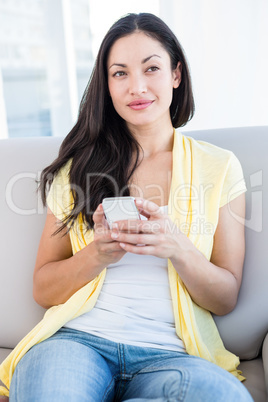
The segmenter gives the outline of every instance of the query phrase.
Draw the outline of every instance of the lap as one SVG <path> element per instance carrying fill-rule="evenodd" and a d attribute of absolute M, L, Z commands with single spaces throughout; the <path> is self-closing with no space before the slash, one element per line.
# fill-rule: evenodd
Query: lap
<path fill-rule="evenodd" d="M 64 401 L 95 402 L 101 400 L 112 400 L 113 378 L 105 359 L 93 349 L 75 341 L 59 339 L 52 339 L 43 342 L 33 347 L 22 359 L 19 363 L 12 379 L 10 390 L 10 402 L 36 402 L 55 401 L 59 402 Z"/>
<path fill-rule="evenodd" d="M 77 401 L 81 402 L 122 401 L 132 400 L 132 402 L 149 400 L 160 401 L 201 401 L 253 401 L 246 389 L 234 376 L 217 366 L 202 359 L 182 353 L 165 351 L 121 345 L 118 349 L 118 344 L 71 331 L 63 331 L 55 336 L 33 347 L 22 359 L 17 366 L 12 380 L 10 392 L 10 402 L 45 402 Z"/>
<path fill-rule="evenodd" d="M 146 367 L 135 376 L 123 394 L 122 401 L 126 401 L 131 400 L 131 402 L 146 400 L 152 400 L 160 402 L 167 401 L 183 401 L 187 402 L 198 401 L 210 402 L 220 401 L 224 402 L 239 401 L 250 402 L 252 399 L 245 387 L 231 374 L 211 363 L 203 359 L 187 355 L 184 357 L 164 359 Z"/>

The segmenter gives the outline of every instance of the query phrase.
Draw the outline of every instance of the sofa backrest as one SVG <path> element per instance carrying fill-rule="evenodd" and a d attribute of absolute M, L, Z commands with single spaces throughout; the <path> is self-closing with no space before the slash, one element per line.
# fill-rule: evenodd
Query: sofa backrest
<path fill-rule="evenodd" d="M 12 348 L 42 318 L 44 310 L 35 303 L 32 296 L 32 278 L 38 246 L 45 220 L 45 213 L 40 200 L 36 193 L 37 187 L 36 181 L 42 169 L 56 157 L 62 138 L 40 138 L 0 140 L 0 190 L 1 232 L 0 251 L 1 255 L 0 270 L 0 291 L 2 308 L 0 310 L 0 347 Z M 268 328 L 268 246 L 264 240 L 268 241 L 268 230 L 266 222 L 268 221 L 268 160 L 266 154 L 268 143 L 268 127 L 251 127 L 247 128 L 222 129 L 187 132 L 185 134 L 201 140 L 207 141 L 231 150 L 238 156 L 243 167 L 248 188 L 247 197 L 246 255 L 243 280 L 237 306 L 233 312 L 223 317 L 214 318 L 227 348 L 237 354 L 243 359 L 253 359 L 258 353 Z"/>
<path fill-rule="evenodd" d="M 1 258 L 0 265 L 0 298 L 1 302 L 0 315 L 0 347 L 13 348 L 33 327 L 43 316 L 44 310 L 34 302 L 32 294 L 32 279 L 37 251 L 46 215 L 40 199 L 37 195 L 37 181 L 41 171 L 46 166 L 56 157 L 62 139 L 56 138 L 41 137 L 37 138 L 9 139 L 0 140 L 0 211 L 1 215 L 0 254 Z"/>

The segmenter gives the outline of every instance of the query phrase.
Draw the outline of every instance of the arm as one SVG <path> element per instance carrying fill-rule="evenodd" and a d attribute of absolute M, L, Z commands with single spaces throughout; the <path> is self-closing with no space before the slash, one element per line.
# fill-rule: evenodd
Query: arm
<path fill-rule="evenodd" d="M 73 256 L 72 249 L 69 235 L 65 233 L 53 234 L 58 227 L 60 222 L 48 208 L 48 211 L 45 225 L 40 242 L 35 267 L 33 281 L 33 294 L 37 303 L 46 308 L 63 303 L 79 289 L 92 280 L 108 265 L 120 259 L 125 253 L 116 242 L 112 241 L 110 235 L 110 231 L 105 227 L 102 206 L 98 210 L 94 215 L 95 229 L 94 241 Z"/>
<path fill-rule="evenodd" d="M 132 233 L 111 233 L 112 238 L 117 239 L 124 250 L 138 254 L 148 254 L 170 259 L 193 299 L 198 305 L 218 315 L 224 315 L 231 311 L 235 306 L 241 282 L 245 248 L 243 220 L 245 215 L 245 196 L 241 195 L 220 209 L 218 226 L 214 238 L 214 246 L 210 262 L 203 255 L 185 235 L 176 231 L 167 232 L 164 222 L 169 217 L 163 217 L 156 204 L 142 200 L 142 207 L 150 221 L 141 221 L 136 223 L 136 227 L 132 226 Z M 119 223 L 119 231 L 127 228 L 124 222 Z M 147 245 L 144 247 L 136 247 L 138 243 Z M 233 216 L 240 216 L 239 221 Z"/>
<path fill-rule="evenodd" d="M 182 267 L 178 261 L 180 268 L 177 269 L 189 292 L 196 303 L 218 315 L 223 315 L 228 313 L 233 310 L 236 304 L 239 291 L 241 284 L 245 250 L 245 245 L 244 224 L 242 224 L 245 216 L 245 196 L 242 194 L 228 204 L 220 208 L 218 225 L 214 237 L 214 243 L 210 263 L 200 252 L 190 253 L 192 257 L 186 258 Z M 239 221 L 234 217 L 239 216 Z M 173 263 L 176 265 L 176 257 Z"/>

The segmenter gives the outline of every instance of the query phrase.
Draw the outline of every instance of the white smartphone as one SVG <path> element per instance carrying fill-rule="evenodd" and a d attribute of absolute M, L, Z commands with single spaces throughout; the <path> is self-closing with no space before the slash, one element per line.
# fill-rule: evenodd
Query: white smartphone
<path fill-rule="evenodd" d="M 104 213 L 110 228 L 112 223 L 116 221 L 125 220 L 141 219 L 140 215 L 135 203 L 135 197 L 126 196 L 124 197 L 114 197 L 104 198 L 102 202 Z"/>

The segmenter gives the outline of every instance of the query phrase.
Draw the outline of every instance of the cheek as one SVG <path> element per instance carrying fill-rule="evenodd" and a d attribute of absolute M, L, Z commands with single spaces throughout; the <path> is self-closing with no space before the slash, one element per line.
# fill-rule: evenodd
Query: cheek
<path fill-rule="evenodd" d="M 155 80 L 151 83 L 153 89 L 163 96 L 163 95 L 168 97 L 173 94 L 173 79 L 168 74 L 164 74 L 160 76 Z"/>
<path fill-rule="evenodd" d="M 173 96 L 173 86 L 168 79 L 164 81 L 164 80 L 160 83 L 162 84 L 158 86 L 158 92 L 160 97 L 160 101 L 162 99 L 163 102 L 171 104 Z"/>
<path fill-rule="evenodd" d="M 122 96 L 117 86 L 111 85 L 110 85 L 108 81 L 108 86 L 109 92 L 111 99 L 113 105 L 116 112 L 122 117 L 121 115 L 122 113 Z"/>
<path fill-rule="evenodd" d="M 113 94 L 113 87 L 109 79 L 108 80 L 108 88 L 110 96 L 114 95 Z"/>
<path fill-rule="evenodd" d="M 122 97 L 122 86 L 118 85 L 114 85 L 113 83 L 109 83 L 109 80 L 108 83 L 108 87 L 110 95 L 112 99 L 113 104 L 117 103 Z"/>

